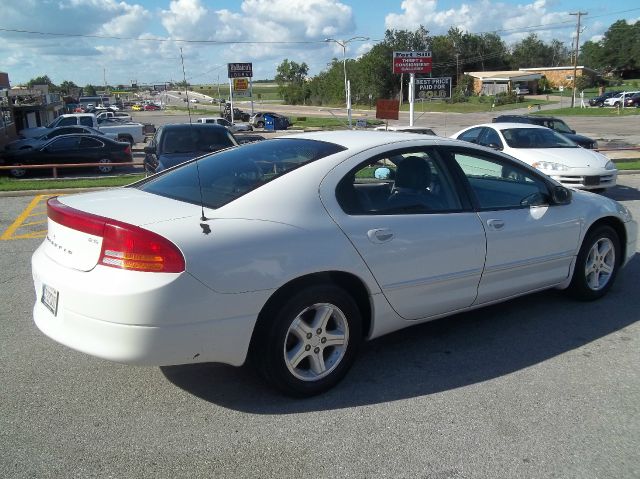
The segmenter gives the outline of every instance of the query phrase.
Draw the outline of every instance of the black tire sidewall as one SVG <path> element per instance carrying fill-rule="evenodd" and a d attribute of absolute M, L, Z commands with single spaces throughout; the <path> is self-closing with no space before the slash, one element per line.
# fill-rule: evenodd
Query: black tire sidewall
<path fill-rule="evenodd" d="M 104 166 L 100 165 L 102 166 L 97 167 L 99 173 L 102 174 L 107 174 L 112 172 L 113 170 L 113 166 L 111 160 L 107 159 L 103 159 L 107 161 L 104 162 Z M 109 168 L 108 171 L 102 171 L 101 168 L 104 168 L 107 167 Z"/>
<path fill-rule="evenodd" d="M 577 257 L 572 279 L 568 292 L 574 297 L 580 300 L 586 301 L 590 301 L 598 299 L 602 297 L 607 293 L 614 283 L 618 273 L 622 259 L 621 254 L 620 239 L 614 229 L 609 226 L 603 225 L 595 228 L 588 233 L 582 245 Z M 614 246 L 615 256 L 614 270 L 607 284 L 599 290 L 594 290 L 589 287 L 584 273 L 586 260 L 590 250 L 596 242 L 605 237 L 612 241 Z"/>
<path fill-rule="evenodd" d="M 254 363 L 268 382 L 287 395 L 297 397 L 307 397 L 319 394 L 335 386 L 347 373 L 356 357 L 362 337 L 360 312 L 354 300 L 345 290 L 336 286 L 327 284 L 307 287 L 289 298 L 279 309 L 275 309 L 263 319 L 267 324 L 263 324 L 256 333 L 261 336 L 256 338 L 253 357 Z M 316 381 L 303 381 L 292 375 L 285 363 L 283 351 L 287 332 L 292 322 L 298 314 L 306 308 L 317 303 L 330 303 L 339 308 L 345 316 L 349 331 L 347 350 L 339 365 L 327 376 Z"/>

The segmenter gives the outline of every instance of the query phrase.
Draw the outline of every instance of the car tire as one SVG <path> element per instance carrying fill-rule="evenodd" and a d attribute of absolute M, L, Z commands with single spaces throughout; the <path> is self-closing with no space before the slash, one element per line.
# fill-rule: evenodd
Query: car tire
<path fill-rule="evenodd" d="M 574 298 L 584 301 L 590 301 L 598 299 L 605 295 L 613 285 L 621 263 L 621 256 L 620 240 L 615 230 L 609 226 L 603 225 L 595 228 L 588 233 L 581 247 L 577 257 L 572 279 L 567 291 Z"/>
<path fill-rule="evenodd" d="M 337 384 L 347 373 L 354 361 L 362 338 L 360 311 L 354 300 L 344 289 L 328 284 L 320 284 L 305 288 L 262 314 L 252 339 L 251 359 L 255 367 L 268 383 L 285 394 L 294 397 L 309 397 L 325 392 Z"/>
<path fill-rule="evenodd" d="M 107 158 L 104 158 L 97 161 L 103 165 L 98 166 L 98 172 L 104 174 L 111 173 L 113 170 L 113 166 L 111 166 L 111 160 Z"/>
<path fill-rule="evenodd" d="M 27 170 L 24 168 L 13 168 L 9 170 L 9 175 L 13 177 L 14 178 L 22 178 L 27 175 L 26 174 Z M 22 166 L 19 164 L 15 164 L 17 165 L 12 165 L 15 166 Z"/>

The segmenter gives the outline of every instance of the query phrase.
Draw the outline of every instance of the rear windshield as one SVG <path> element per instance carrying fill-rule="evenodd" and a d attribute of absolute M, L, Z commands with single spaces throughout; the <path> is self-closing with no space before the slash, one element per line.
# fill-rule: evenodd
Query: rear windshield
<path fill-rule="evenodd" d="M 315 140 L 282 138 L 247 144 L 193 160 L 132 186 L 147 192 L 195 204 L 201 203 L 198 173 L 200 178 L 202 193 L 202 203 L 209 208 L 218 208 L 271 181 L 299 167 L 346 149 L 339 145 Z"/>
<path fill-rule="evenodd" d="M 546 128 L 514 128 L 502 130 L 502 133 L 509 147 L 514 148 L 577 148 L 578 146 L 572 141 L 550 129 Z"/>
<path fill-rule="evenodd" d="M 190 153 L 196 151 L 204 152 L 215 151 L 232 146 L 237 144 L 234 138 L 226 128 L 204 128 L 195 127 L 177 128 L 166 128 L 163 133 L 161 139 L 160 151 L 165 154 L 186 153 Z"/>

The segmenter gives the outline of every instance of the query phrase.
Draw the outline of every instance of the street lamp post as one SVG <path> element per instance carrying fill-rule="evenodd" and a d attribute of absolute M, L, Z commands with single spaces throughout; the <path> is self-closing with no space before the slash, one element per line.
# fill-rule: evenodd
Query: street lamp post
<path fill-rule="evenodd" d="M 343 67 L 344 79 L 345 101 L 347 109 L 348 117 L 348 123 L 350 129 L 352 126 L 351 103 L 350 98 L 350 91 L 349 84 L 347 79 L 346 62 L 346 47 L 350 42 L 355 41 L 365 41 L 369 40 L 369 37 L 356 36 L 358 37 L 353 37 L 347 40 L 338 40 L 331 38 L 325 39 L 325 42 L 334 42 L 342 47 L 343 55 Z"/>

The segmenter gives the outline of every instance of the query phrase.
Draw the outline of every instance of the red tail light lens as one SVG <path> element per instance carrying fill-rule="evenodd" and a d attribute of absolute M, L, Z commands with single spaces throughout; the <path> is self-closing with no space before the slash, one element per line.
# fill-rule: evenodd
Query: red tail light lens
<path fill-rule="evenodd" d="M 72 229 L 96 236 L 102 237 L 102 246 L 99 263 L 105 266 L 136 271 L 178 273 L 185 271 L 185 258 L 175 244 L 160 235 L 139 227 L 104 217 L 80 211 L 63 204 L 56 198 L 52 198 L 47 201 L 48 217 L 57 223 Z"/>
<path fill-rule="evenodd" d="M 131 149 L 130 145 L 128 146 L 124 149 L 124 153 L 128 156 L 131 156 Z"/>

